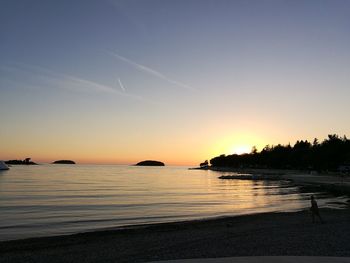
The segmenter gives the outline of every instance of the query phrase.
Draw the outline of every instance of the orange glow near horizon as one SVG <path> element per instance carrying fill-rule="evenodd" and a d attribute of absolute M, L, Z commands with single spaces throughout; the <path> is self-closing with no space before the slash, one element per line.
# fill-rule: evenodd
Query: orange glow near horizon
<path fill-rule="evenodd" d="M 213 125 L 203 126 L 202 130 L 198 131 L 194 136 L 188 131 L 181 133 L 165 130 L 160 131 L 156 134 L 148 133 L 135 137 L 129 133 L 130 138 L 125 136 L 125 140 L 120 140 L 121 136 L 116 136 L 113 130 L 102 130 L 107 135 L 100 137 L 90 134 L 91 130 L 78 132 L 75 134 L 61 134 L 57 138 L 53 138 L 50 134 L 31 134 L 29 140 L 19 134 L 13 136 L 12 140 L 5 140 L 2 145 L 0 156 L 0 160 L 21 159 L 31 157 L 34 162 L 41 163 L 50 163 L 57 160 L 67 159 L 72 160 L 79 164 L 114 164 L 131 165 L 144 160 L 156 160 L 164 162 L 165 165 L 196 166 L 205 160 L 209 160 L 222 154 L 228 155 L 233 154 L 237 154 L 250 153 L 254 145 L 260 152 L 266 144 L 270 144 L 294 142 L 294 138 L 288 140 L 270 133 L 260 128 L 259 134 L 252 132 L 252 127 L 238 129 L 223 122 L 218 122 Z"/>
<path fill-rule="evenodd" d="M 202 162 L 223 154 L 235 154 L 249 153 L 254 145 L 259 148 L 263 145 L 260 141 L 252 136 L 227 136 L 223 139 L 219 141 L 214 140 L 219 136 L 201 140 L 187 137 L 187 141 L 170 145 L 162 144 L 155 147 L 147 143 L 143 145 L 128 145 L 128 147 L 113 147 L 107 144 L 93 145 L 78 143 L 73 147 L 69 144 L 61 144 L 41 142 L 42 147 L 36 147 L 32 150 L 29 146 L 21 150 L 9 146 L 7 150 L 8 156 L 0 156 L 0 159 L 23 159 L 31 156 L 33 162 L 44 163 L 50 163 L 57 160 L 72 160 L 79 164 L 123 164 L 130 165 L 145 160 L 158 160 L 163 162 L 167 165 L 174 165 L 195 166 Z"/>
<path fill-rule="evenodd" d="M 0 159 L 22 159 L 31 157 L 34 162 L 43 163 L 50 163 L 56 160 L 69 159 L 81 164 L 121 164 L 130 165 L 145 160 L 156 160 L 161 161 L 168 165 L 196 166 L 205 160 L 209 160 L 222 154 L 235 154 L 249 153 L 254 145 L 260 150 L 265 146 L 264 140 L 255 134 L 242 131 L 234 135 L 217 133 L 211 128 L 205 132 L 198 133 L 196 137 L 186 136 L 175 138 L 169 143 L 168 137 L 163 137 L 161 142 L 158 136 L 158 142 L 153 138 L 138 141 L 134 143 L 130 143 L 123 141 L 111 141 L 105 138 L 99 138 L 95 140 L 89 140 L 89 138 L 77 140 L 67 137 L 60 139 L 66 143 L 59 143 L 49 138 L 41 137 L 40 140 L 24 141 L 18 140 L 18 145 L 4 143 L 3 148 L 5 155 L 0 156 Z"/>

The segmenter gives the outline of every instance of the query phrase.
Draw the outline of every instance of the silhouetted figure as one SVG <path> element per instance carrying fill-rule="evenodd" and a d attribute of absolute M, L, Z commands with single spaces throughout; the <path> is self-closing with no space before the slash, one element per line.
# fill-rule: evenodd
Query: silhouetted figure
<path fill-rule="evenodd" d="M 323 221 L 319 213 L 319 210 L 318 205 L 313 195 L 311 195 L 311 208 L 310 208 L 312 215 L 312 222 L 315 223 L 315 216 L 317 216 L 320 220 L 321 223 L 323 223 Z"/>

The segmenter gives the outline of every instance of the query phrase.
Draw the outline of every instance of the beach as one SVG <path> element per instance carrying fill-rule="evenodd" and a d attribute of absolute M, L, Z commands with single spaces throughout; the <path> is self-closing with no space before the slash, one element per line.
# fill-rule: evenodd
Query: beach
<path fill-rule="evenodd" d="M 1 262 L 143 262 L 165 260 L 197 258 L 213 258 L 239 256 L 316 256 L 350 257 L 350 234 L 350 209 L 321 209 L 320 213 L 324 220 L 324 225 L 319 222 L 312 224 L 309 210 L 286 213 L 269 213 L 212 219 L 138 226 L 123 229 L 109 230 L 63 236 L 48 237 L 2 242 L 0 244 Z"/>

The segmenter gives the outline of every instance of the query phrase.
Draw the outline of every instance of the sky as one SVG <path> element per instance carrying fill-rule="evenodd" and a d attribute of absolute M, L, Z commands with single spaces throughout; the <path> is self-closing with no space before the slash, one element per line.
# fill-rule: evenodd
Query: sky
<path fill-rule="evenodd" d="M 294 143 L 301 139 L 326 138 L 328 134 L 350 135 L 350 85 L 350 1 L 331 0 L 303 1 L 297 0 L 283 1 L 247 0 L 241 1 L 207 0 L 149 0 L 145 1 L 91 0 L 0 0 L 0 139 L 0 159 L 22 159 L 29 157 L 38 162 L 50 162 L 60 159 L 71 159 L 81 163 L 131 164 L 146 159 L 160 160 L 170 165 L 193 165 L 221 154 L 249 152 L 253 145 L 260 150 L 266 145 Z"/>

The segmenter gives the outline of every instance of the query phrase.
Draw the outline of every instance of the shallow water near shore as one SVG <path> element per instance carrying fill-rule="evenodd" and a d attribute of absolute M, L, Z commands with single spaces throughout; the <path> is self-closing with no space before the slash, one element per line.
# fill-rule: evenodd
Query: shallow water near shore
<path fill-rule="evenodd" d="M 309 206 L 309 197 L 311 193 L 316 194 L 320 207 L 341 208 L 346 200 L 346 197 L 336 197 L 323 193 L 303 191 L 288 182 L 269 181 L 227 180 L 217 179 L 220 175 L 232 173 L 198 170 L 190 170 L 186 167 L 149 167 L 110 165 L 47 165 L 33 166 L 12 166 L 9 171 L 0 172 L 0 240 L 6 240 L 66 234 L 131 225 L 169 222 L 225 216 L 230 216 L 268 212 L 295 211 L 303 209 Z"/>

